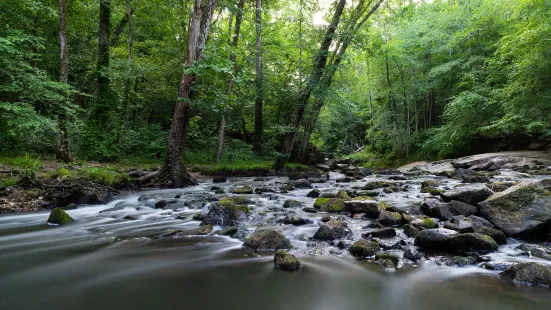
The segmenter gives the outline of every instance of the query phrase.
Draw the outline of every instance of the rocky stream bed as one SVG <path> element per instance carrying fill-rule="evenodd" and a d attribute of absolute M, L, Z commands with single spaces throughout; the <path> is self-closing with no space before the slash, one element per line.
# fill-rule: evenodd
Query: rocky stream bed
<path fill-rule="evenodd" d="M 369 305 L 369 309 L 522 309 L 548 309 L 551 304 L 551 180 L 547 172 L 551 162 L 537 156 L 502 154 L 435 163 L 419 163 L 398 169 L 376 170 L 354 167 L 346 160 L 332 160 L 317 166 L 317 171 L 298 173 L 285 177 L 233 178 L 220 177 L 201 181 L 198 186 L 183 189 L 151 190 L 120 196 L 105 204 L 80 206 L 73 210 L 0 215 L 0 309 L 96 309 L 147 308 L 234 309 L 355 309 Z"/>

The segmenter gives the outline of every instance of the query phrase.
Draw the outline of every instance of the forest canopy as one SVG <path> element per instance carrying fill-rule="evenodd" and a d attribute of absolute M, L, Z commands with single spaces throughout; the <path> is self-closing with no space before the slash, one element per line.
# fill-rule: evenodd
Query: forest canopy
<path fill-rule="evenodd" d="M 165 170 L 179 164 L 230 163 L 264 161 L 311 163 L 314 152 L 351 156 L 364 163 L 375 160 L 386 164 L 414 158 L 442 158 L 488 150 L 492 147 L 514 147 L 502 141 L 516 137 L 537 139 L 551 135 L 551 0 L 481 0 L 387 1 L 237 0 L 201 1 L 161 0 L 3 0 L 0 5 L 0 153 L 8 155 L 31 153 L 65 160 L 122 161 L 165 163 Z"/>

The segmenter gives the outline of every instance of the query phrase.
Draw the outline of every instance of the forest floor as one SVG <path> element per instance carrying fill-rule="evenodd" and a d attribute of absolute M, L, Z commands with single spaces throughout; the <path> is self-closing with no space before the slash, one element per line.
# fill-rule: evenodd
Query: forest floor
<path fill-rule="evenodd" d="M 59 163 L 52 159 L 41 160 L 28 155 L 20 157 L 0 157 L 0 214 L 5 213 L 37 211 L 56 207 L 69 208 L 73 207 L 77 204 L 89 204 L 106 203 L 117 195 L 149 188 L 154 188 L 156 184 L 144 182 L 143 177 L 160 169 L 160 163 L 146 163 L 142 164 L 85 162 L 76 162 L 72 164 Z M 275 174 L 272 168 L 273 161 L 266 161 L 241 162 L 214 164 L 189 164 L 188 168 L 192 177 L 198 180 L 211 179 L 213 175 L 220 176 L 270 176 Z M 284 173 L 290 173 L 308 170 L 308 166 L 296 164 L 288 164 Z"/>

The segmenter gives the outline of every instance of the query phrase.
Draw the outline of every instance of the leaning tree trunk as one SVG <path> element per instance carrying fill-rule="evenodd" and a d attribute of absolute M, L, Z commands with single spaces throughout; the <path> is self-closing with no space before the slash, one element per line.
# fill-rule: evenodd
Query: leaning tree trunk
<path fill-rule="evenodd" d="M 59 0 L 60 29 L 59 33 L 60 41 L 60 82 L 64 83 L 68 83 L 69 63 L 67 37 L 67 26 L 66 22 L 67 10 L 67 4 L 66 0 Z M 60 111 L 58 115 L 58 131 L 59 129 L 56 156 L 56 160 L 62 162 L 71 162 L 75 160 L 70 151 L 67 129 L 67 116 L 64 111 Z"/>
<path fill-rule="evenodd" d="M 159 181 L 163 186 L 170 187 L 180 187 L 188 185 L 198 184 L 189 174 L 182 161 L 183 150 L 187 135 L 190 115 L 190 103 L 193 98 L 192 88 L 196 81 L 196 76 L 192 73 L 183 73 L 180 84 L 178 98 L 174 110 L 173 119 L 170 130 L 168 140 L 167 151 L 164 163 L 159 175 Z M 202 0 L 195 0 L 194 10 L 189 30 L 186 55 L 184 62 L 184 66 L 192 66 L 195 61 L 202 59 L 204 49 L 210 29 L 216 0 L 209 0 L 208 4 L 203 5 Z"/>
<path fill-rule="evenodd" d="M 324 70 L 326 66 L 329 53 L 329 49 L 333 41 L 333 39 L 346 3 L 346 0 L 338 0 L 335 12 L 324 36 L 313 67 L 312 73 L 309 78 L 306 86 L 298 100 L 298 104 L 296 118 L 293 130 L 286 135 L 281 154 L 277 159 L 275 165 L 276 172 L 281 172 L 294 146 L 296 135 L 301 125 L 304 113 L 312 92 L 318 84 L 322 76 Z"/>
<path fill-rule="evenodd" d="M 236 57 L 234 49 L 237 47 L 238 43 L 240 30 L 243 14 L 244 0 L 239 0 L 237 8 L 235 31 L 232 38 L 228 40 L 231 49 L 230 56 L 230 60 L 233 65 L 233 74 L 236 75 L 238 70 L 237 66 Z M 230 106 L 229 102 L 233 91 L 234 83 L 233 75 L 229 80 L 228 87 L 228 101 L 222 112 L 221 118 L 221 122 L 219 130 L 219 139 L 217 153 L 217 162 L 221 162 L 220 161 L 223 151 L 225 136 L 225 130 L 227 122 L 226 117 L 227 110 Z M 232 22 L 233 18 L 231 14 L 230 16 L 229 31 L 231 35 Z"/>
<path fill-rule="evenodd" d="M 256 88 L 255 109 L 255 124 L 254 147 L 255 152 L 260 153 L 262 149 L 263 120 L 263 81 L 262 58 L 262 7 L 261 0 L 256 0 L 256 77 L 255 84 Z"/>

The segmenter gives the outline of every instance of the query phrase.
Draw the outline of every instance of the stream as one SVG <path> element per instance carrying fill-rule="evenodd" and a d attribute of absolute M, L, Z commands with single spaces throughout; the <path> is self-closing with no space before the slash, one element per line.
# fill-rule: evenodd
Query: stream
<path fill-rule="evenodd" d="M 548 309 L 551 305 L 551 292 L 546 288 L 519 286 L 502 281 L 497 273 L 475 265 L 467 267 L 440 267 L 431 259 L 389 272 L 372 262 L 357 259 L 333 245 L 308 241 L 319 227 L 323 214 L 306 213 L 300 208 L 292 209 L 296 216 L 311 219 L 313 223 L 302 226 L 283 225 L 277 221 L 285 210 L 281 208 L 286 199 L 298 200 L 310 208 L 315 200 L 306 196 L 310 189 L 293 190 L 288 193 L 271 193 L 248 195 L 253 201 L 246 227 L 252 230 L 258 227 L 274 228 L 286 236 L 294 246 L 292 252 L 304 265 L 297 273 L 273 269 L 273 255 L 259 255 L 242 250 L 243 241 L 220 235 L 156 238 L 169 229 L 190 229 L 198 227 L 200 222 L 192 218 L 198 212 L 207 213 L 210 198 L 228 195 L 214 195 L 212 182 L 206 181 L 197 186 L 183 189 L 146 191 L 120 197 L 106 205 L 82 206 L 66 212 L 77 221 L 71 224 L 58 227 L 46 224 L 49 212 L 0 216 L 0 309 L 80 309 L 362 309 Z M 422 176 L 403 181 L 390 181 L 408 183 L 409 191 L 380 195 L 377 199 L 406 210 L 419 205 L 428 194 L 420 194 L 421 180 L 437 179 L 451 187 L 460 181 L 432 176 Z M 546 262 L 537 258 L 516 255 L 518 240 L 510 239 L 499 250 L 488 255 L 494 262 L 527 261 Z M 227 191 L 242 185 L 277 187 L 286 182 L 288 178 L 272 177 L 256 181 L 252 178 L 230 178 L 227 183 L 215 184 Z M 370 180 L 388 180 L 388 176 L 373 176 L 350 183 L 336 183 L 337 174 L 331 173 L 329 182 L 312 185 L 322 191 L 360 187 Z M 353 233 L 351 240 L 359 239 L 363 230 L 372 220 L 347 218 L 348 224 Z M 164 198 L 171 203 L 164 209 L 154 209 L 154 203 Z"/>

